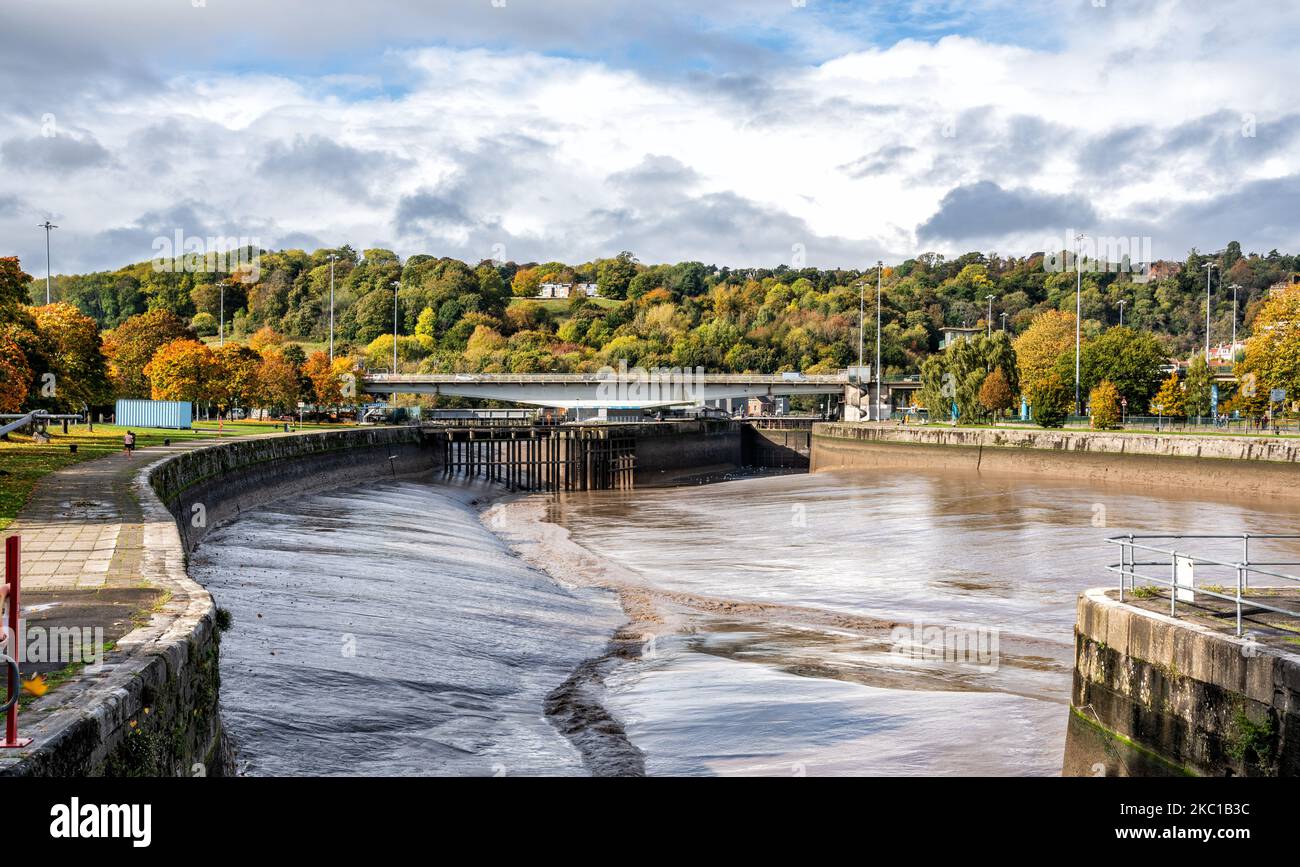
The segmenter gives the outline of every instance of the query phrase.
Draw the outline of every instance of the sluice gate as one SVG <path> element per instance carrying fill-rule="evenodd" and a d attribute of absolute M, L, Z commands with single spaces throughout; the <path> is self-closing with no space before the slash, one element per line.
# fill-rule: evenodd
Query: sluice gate
<path fill-rule="evenodd" d="M 483 479 L 505 485 L 510 491 L 547 492 L 603 490 L 629 490 L 634 487 L 636 464 L 636 440 L 633 431 L 626 427 L 609 425 L 561 426 L 478 423 L 470 426 L 445 426 L 424 429 L 424 437 L 441 445 L 443 474 Z"/>

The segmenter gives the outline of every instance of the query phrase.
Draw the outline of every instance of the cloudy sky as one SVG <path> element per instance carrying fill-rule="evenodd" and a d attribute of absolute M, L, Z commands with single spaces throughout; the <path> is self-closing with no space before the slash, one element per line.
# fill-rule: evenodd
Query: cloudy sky
<path fill-rule="evenodd" d="M 860 2 L 838 0 L 319 0 L 271 3 L 264 0 L 6 0 L 0 7 L 0 255 L 20 255 L 31 274 L 45 273 L 43 219 L 54 220 L 54 271 L 110 268 L 152 257 L 157 238 L 222 236 L 254 239 L 265 247 L 376 246 L 464 258 L 583 261 L 628 249 L 647 262 L 695 259 L 733 266 L 791 264 L 852 267 L 934 251 L 1021 254 L 1066 244 L 1069 233 L 1147 238 L 1157 257 L 1177 258 L 1238 239 L 1247 250 L 1300 250 L 1300 102 L 1294 46 L 1300 34 L 1300 6 L 1293 0 L 999 0 Z"/>

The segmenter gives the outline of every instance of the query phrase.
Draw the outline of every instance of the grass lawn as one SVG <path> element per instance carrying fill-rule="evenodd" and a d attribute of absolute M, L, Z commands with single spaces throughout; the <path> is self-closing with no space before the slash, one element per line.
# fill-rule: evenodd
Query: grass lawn
<path fill-rule="evenodd" d="M 8 441 L 0 441 L 0 531 L 9 526 L 26 503 L 36 482 L 45 475 L 80 461 L 90 460 L 120 451 L 126 428 L 114 425 L 96 424 L 93 433 L 84 425 L 69 426 L 69 435 L 63 435 L 60 426 L 50 425 L 51 441 L 47 444 L 35 444 L 25 432 L 10 433 Z M 218 437 L 216 422 L 196 421 L 197 429 L 183 430 L 132 428 L 136 436 L 137 447 L 156 445 L 169 438 L 174 441 Z M 220 435 L 224 437 L 243 436 L 283 431 L 283 423 L 226 422 Z M 320 425 L 306 424 L 302 428 L 336 428 L 340 425 Z M 76 455 L 67 448 L 72 444 L 79 446 Z"/>
<path fill-rule="evenodd" d="M 307 356 L 317 351 L 328 351 L 328 341 L 320 341 L 320 342 L 286 338 L 285 345 L 289 343 L 295 343 L 301 346 Z M 201 342 L 213 349 L 218 348 L 219 340 L 216 335 L 198 338 Z M 249 337 L 236 338 L 227 332 L 226 341 L 246 345 Z M 336 337 L 336 352 L 342 348 L 342 344 Z"/>

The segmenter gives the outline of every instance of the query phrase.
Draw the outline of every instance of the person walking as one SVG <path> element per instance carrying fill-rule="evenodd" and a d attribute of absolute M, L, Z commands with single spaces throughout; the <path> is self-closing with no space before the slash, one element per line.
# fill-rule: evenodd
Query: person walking
<path fill-rule="evenodd" d="M 132 431 L 128 430 L 124 437 L 124 453 L 128 458 L 132 457 L 135 446 L 136 438 L 135 434 Z"/>

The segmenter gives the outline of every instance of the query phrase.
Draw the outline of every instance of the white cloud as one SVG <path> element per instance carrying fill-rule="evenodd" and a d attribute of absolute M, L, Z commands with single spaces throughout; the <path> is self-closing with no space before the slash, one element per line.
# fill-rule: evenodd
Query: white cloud
<path fill-rule="evenodd" d="M 174 229 L 259 237 L 268 246 L 304 237 L 361 247 L 394 241 L 402 254 L 425 252 L 478 260 L 502 242 L 513 258 L 581 260 L 630 248 L 645 261 L 697 258 L 731 265 L 774 265 L 804 244 L 809 264 L 850 266 L 977 242 L 1005 253 L 1026 253 L 1056 226 L 1024 226 L 1038 213 L 1060 222 L 1077 205 L 1081 229 L 1111 235 L 1139 225 L 1154 235 L 1157 255 L 1179 257 L 1192 245 L 1214 247 L 1236 238 L 1249 249 L 1300 248 L 1300 226 L 1272 213 L 1267 220 L 1243 220 L 1242 187 L 1267 195 L 1270 180 L 1300 176 L 1300 104 L 1287 86 L 1297 14 L 1279 3 L 1197 4 L 1150 0 L 1133 4 L 1061 4 L 1064 28 L 1014 46 L 962 35 L 848 52 L 850 40 L 809 16 L 791 36 L 803 52 L 832 49 L 841 53 L 818 64 L 790 63 L 673 72 L 503 47 L 374 48 L 374 67 L 364 72 L 204 71 L 207 60 L 167 76 L 150 67 L 115 73 L 49 104 L 65 136 L 41 138 L 41 96 L 16 91 L 0 105 L 0 142 L 7 198 L 34 210 L 0 209 L 0 236 L 33 266 L 43 266 L 43 238 L 34 225 L 48 215 L 58 223 L 56 271 L 116 266 L 150 256 L 148 233 L 170 214 L 206 223 Z M 990 198 L 988 208 L 1043 201 L 1011 219 L 999 212 L 967 232 L 959 221 L 980 222 L 979 190 L 1015 191 Z M 752 27 L 771 34 L 788 19 L 769 10 Z M 611 25 L 607 9 L 592 3 L 592 33 Z M 1219 199 L 1233 204 L 1220 224 L 1207 209 Z M 319 26 L 326 30 L 337 7 L 324 5 Z M 264 38 L 279 32 L 273 19 L 259 22 Z M 474 41 L 467 24 L 446 40 Z M 0 64 L 0 84 L 20 82 Z M 51 177 L 64 161 L 77 173 Z M 721 33 L 720 16 L 700 26 Z M 221 56 L 208 44 L 197 54 Z"/>

